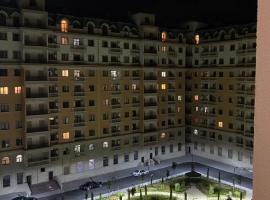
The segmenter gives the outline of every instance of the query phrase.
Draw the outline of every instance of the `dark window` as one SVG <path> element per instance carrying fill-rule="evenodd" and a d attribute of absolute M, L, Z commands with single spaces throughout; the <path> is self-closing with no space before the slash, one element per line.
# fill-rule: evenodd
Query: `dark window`
<path fill-rule="evenodd" d="M 5 26 L 6 24 L 6 15 L 2 13 L 0 13 L 0 24 L 1 26 Z"/>
<path fill-rule="evenodd" d="M 88 40 L 88 46 L 94 47 L 94 40 Z"/>
<path fill-rule="evenodd" d="M 30 0 L 29 4 L 32 8 L 33 7 L 37 6 L 36 0 Z"/>
<path fill-rule="evenodd" d="M 8 76 L 8 70 L 6 69 L 0 69 L 0 76 Z"/>
<path fill-rule="evenodd" d="M 13 33 L 13 41 L 20 41 L 20 34 L 16 33 Z"/>
<path fill-rule="evenodd" d="M 69 102 L 63 102 L 63 108 L 69 108 Z"/>

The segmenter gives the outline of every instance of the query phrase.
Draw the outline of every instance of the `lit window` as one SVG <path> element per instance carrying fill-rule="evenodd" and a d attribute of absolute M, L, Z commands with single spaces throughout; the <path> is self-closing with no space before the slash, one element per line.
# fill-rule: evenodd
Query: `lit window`
<path fill-rule="evenodd" d="M 195 43 L 198 45 L 200 42 L 200 38 L 199 34 L 196 34 L 195 37 Z"/>
<path fill-rule="evenodd" d="M 63 132 L 63 138 L 64 140 L 68 140 L 70 137 L 70 133 L 69 132 L 65 132 L 64 134 Z"/>
<path fill-rule="evenodd" d="M 80 147 L 82 146 L 78 145 L 75 145 L 74 150 L 76 153 L 80 153 L 80 149 L 81 151 Z"/>
<path fill-rule="evenodd" d="M 103 144 L 103 148 L 108 148 L 109 146 L 108 142 L 104 142 Z"/>
<path fill-rule="evenodd" d="M 75 78 L 79 78 L 80 76 L 80 70 L 74 70 L 74 76 Z"/>
<path fill-rule="evenodd" d="M 61 23 L 61 32 L 68 32 L 68 21 L 66 20 L 62 20 Z"/>
<path fill-rule="evenodd" d="M 166 72 L 162 72 L 161 75 L 162 77 L 166 77 Z"/>
<path fill-rule="evenodd" d="M 2 165 L 6 165 L 10 164 L 10 158 L 8 157 L 3 157 L 2 160 Z"/>
<path fill-rule="evenodd" d="M 198 135 L 198 130 L 196 129 L 194 129 L 194 135 Z"/>
<path fill-rule="evenodd" d="M 166 136 L 166 133 L 161 133 L 161 136 L 160 136 L 163 140 Z"/>
<path fill-rule="evenodd" d="M 182 96 L 178 96 L 178 101 L 182 101 Z"/>
<path fill-rule="evenodd" d="M 220 128 L 223 128 L 223 122 L 219 122 L 218 125 Z"/>
<path fill-rule="evenodd" d="M 119 72 L 115 71 L 111 71 L 111 75 L 112 79 L 116 79 L 119 75 Z"/>
<path fill-rule="evenodd" d="M 90 159 L 89 162 L 89 170 L 95 169 L 94 168 L 95 164 L 94 159 Z"/>
<path fill-rule="evenodd" d="M 195 95 L 194 98 L 195 101 L 198 101 L 199 100 L 199 96 L 197 95 Z"/>
<path fill-rule="evenodd" d="M 205 113 L 208 113 L 209 112 L 209 108 L 207 107 L 205 107 L 204 110 Z"/>
<path fill-rule="evenodd" d="M 161 84 L 161 88 L 162 90 L 166 90 L 166 84 Z"/>
<path fill-rule="evenodd" d="M 14 88 L 15 94 L 21 94 L 21 92 L 22 88 L 19 86 L 17 86 Z"/>
<path fill-rule="evenodd" d="M 104 105 L 107 106 L 109 105 L 109 99 L 105 99 L 104 101 Z"/>
<path fill-rule="evenodd" d="M 167 38 L 167 33 L 166 32 L 162 32 L 161 35 L 162 42 L 166 42 Z"/>
<path fill-rule="evenodd" d="M 197 105 L 195 108 L 196 113 L 197 112 L 199 111 L 199 107 Z"/>
<path fill-rule="evenodd" d="M 167 50 L 166 46 L 163 45 L 162 48 L 162 52 L 166 52 L 166 48 Z"/>
<path fill-rule="evenodd" d="M 16 161 L 17 163 L 21 163 L 23 159 L 22 155 L 17 155 L 16 157 Z"/>
<path fill-rule="evenodd" d="M 62 70 L 62 76 L 64 77 L 68 77 L 69 75 L 69 74 L 68 70 Z"/>
<path fill-rule="evenodd" d="M 73 45 L 75 46 L 79 46 L 80 44 L 80 39 L 73 39 Z"/>
<path fill-rule="evenodd" d="M 0 94 L 3 95 L 7 95 L 8 93 L 8 87 L 0 87 Z"/>
<path fill-rule="evenodd" d="M 136 90 L 137 89 L 137 85 L 136 84 L 132 84 L 132 90 Z"/>
<path fill-rule="evenodd" d="M 181 107 L 178 107 L 177 110 L 178 113 L 181 112 L 182 108 L 181 110 Z"/>
<path fill-rule="evenodd" d="M 89 144 L 89 149 L 90 151 L 94 150 L 94 144 Z"/>
<path fill-rule="evenodd" d="M 69 43 L 68 37 L 61 37 L 61 44 L 64 45 L 68 45 Z"/>

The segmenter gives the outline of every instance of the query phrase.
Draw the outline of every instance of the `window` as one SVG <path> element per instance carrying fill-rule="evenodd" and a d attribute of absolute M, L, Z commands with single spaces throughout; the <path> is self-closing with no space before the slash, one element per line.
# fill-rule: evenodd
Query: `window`
<path fill-rule="evenodd" d="M 12 35 L 13 41 L 20 41 L 20 34 L 16 33 L 12 33 L 14 34 Z"/>
<path fill-rule="evenodd" d="M 70 139 L 70 133 L 68 132 L 64 132 L 63 135 L 63 139 L 66 140 Z"/>
<path fill-rule="evenodd" d="M 162 42 L 166 42 L 167 38 L 167 33 L 166 32 L 162 32 L 161 36 Z"/>
<path fill-rule="evenodd" d="M 10 185 L 10 175 L 5 175 L 7 176 L 3 176 L 3 187 L 9 187 Z"/>
<path fill-rule="evenodd" d="M 161 88 L 162 90 L 166 90 L 166 84 L 161 84 Z"/>
<path fill-rule="evenodd" d="M 14 76 L 21 76 L 21 70 L 19 69 L 14 69 Z"/>
<path fill-rule="evenodd" d="M 3 59 L 8 58 L 8 51 L 1 50 L 0 53 L 0 58 L 5 58 Z"/>
<path fill-rule="evenodd" d="M 0 33 L 0 40 L 7 40 L 7 33 L 1 32 Z"/>
<path fill-rule="evenodd" d="M 132 90 L 137 90 L 137 85 L 136 84 L 132 84 Z"/>
<path fill-rule="evenodd" d="M 89 170 L 93 170 L 95 166 L 95 162 L 94 159 L 90 159 L 89 162 Z"/>
<path fill-rule="evenodd" d="M 75 145 L 74 150 L 75 153 L 80 153 L 81 150 L 81 146 L 79 145 Z"/>
<path fill-rule="evenodd" d="M 94 144 L 89 144 L 89 151 L 93 151 L 94 149 Z"/>
<path fill-rule="evenodd" d="M 17 173 L 17 184 L 23 184 L 23 173 Z"/>
<path fill-rule="evenodd" d="M 163 132 L 163 134 L 162 132 L 160 138 L 164 139 L 166 137 L 166 133 Z"/>
<path fill-rule="evenodd" d="M 93 47 L 94 47 L 94 40 L 88 40 L 88 46 Z"/>
<path fill-rule="evenodd" d="M 73 45 L 76 46 L 80 46 L 80 39 L 75 38 L 74 40 L 73 38 Z"/>
<path fill-rule="evenodd" d="M 80 77 L 80 70 L 74 70 L 74 77 L 75 79 Z"/>
<path fill-rule="evenodd" d="M 195 101 L 199 101 L 199 96 L 197 95 L 195 95 L 194 98 Z"/>
<path fill-rule="evenodd" d="M 68 77 L 69 75 L 69 71 L 67 70 L 62 70 L 62 76 L 64 77 Z"/>
<path fill-rule="evenodd" d="M 9 165 L 10 163 L 10 158 L 8 157 L 3 157 L 2 159 L 2 163 L 1 161 L 2 165 Z"/>
<path fill-rule="evenodd" d="M 68 32 L 68 21 L 66 20 L 62 20 L 60 26 L 61 26 L 60 29 L 61 27 L 61 32 Z"/>
<path fill-rule="evenodd" d="M 118 164 L 118 155 L 114 155 L 113 160 L 113 164 Z"/>
<path fill-rule="evenodd" d="M 8 93 L 8 87 L 0 87 L 0 95 L 7 95 Z"/>
<path fill-rule="evenodd" d="M 129 162 L 129 155 L 127 154 L 125 155 L 124 156 L 124 162 Z"/>
<path fill-rule="evenodd" d="M 5 26 L 6 24 L 6 15 L 2 13 L 0 13 L 0 25 Z"/>
<path fill-rule="evenodd" d="M 182 143 L 178 143 L 178 151 L 181 151 L 182 149 Z"/>
<path fill-rule="evenodd" d="M 200 36 L 201 35 L 197 34 L 195 36 L 195 44 L 198 44 L 196 45 L 200 44 Z"/>
<path fill-rule="evenodd" d="M 182 96 L 178 96 L 178 101 L 182 101 Z"/>
<path fill-rule="evenodd" d="M 211 145 L 210 148 L 210 154 L 214 154 L 214 146 Z"/>
<path fill-rule="evenodd" d="M 218 125 L 219 128 L 223 128 L 223 122 L 219 122 Z"/>
<path fill-rule="evenodd" d="M 0 77 L 4 77 L 3 76 L 5 77 L 8 76 L 8 70 L 6 69 L 0 69 Z"/>
<path fill-rule="evenodd" d="M 233 150 L 229 149 L 228 152 L 228 157 L 229 159 L 233 159 Z"/>
<path fill-rule="evenodd" d="M 107 156 L 106 156 L 104 157 L 103 158 L 103 167 L 107 167 L 109 164 L 109 160 Z"/>
<path fill-rule="evenodd" d="M 15 111 L 22 111 L 22 104 L 15 104 Z"/>
<path fill-rule="evenodd" d="M 238 161 L 243 161 L 243 153 L 242 152 L 238 152 Z"/>
<path fill-rule="evenodd" d="M 19 51 L 13 51 L 13 59 L 21 59 L 21 52 Z"/>
<path fill-rule="evenodd" d="M 0 104 L 0 112 L 9 112 L 9 105 L 7 104 Z"/>
<path fill-rule="evenodd" d="M 218 147 L 218 156 L 222 156 L 222 148 L 220 147 Z"/>
<path fill-rule="evenodd" d="M 64 45 L 68 45 L 69 44 L 69 40 L 68 37 L 66 37 L 62 36 L 61 39 L 61 44 Z"/>
<path fill-rule="evenodd" d="M 107 142 L 103 142 L 103 148 L 108 148 L 109 147 L 109 143 Z"/>
<path fill-rule="evenodd" d="M 161 75 L 162 77 L 166 77 L 166 72 L 162 72 Z"/>
<path fill-rule="evenodd" d="M 162 146 L 161 149 L 161 153 L 163 154 L 167 153 L 166 152 L 165 146 Z"/>
<path fill-rule="evenodd" d="M 173 144 L 170 144 L 170 153 L 173 153 L 174 147 L 173 149 Z"/>
<path fill-rule="evenodd" d="M 16 157 L 16 161 L 17 163 L 21 163 L 23 159 L 22 155 L 17 155 Z"/>
<path fill-rule="evenodd" d="M 16 86 L 15 88 L 14 86 L 14 90 L 15 94 L 21 94 L 22 89 L 21 86 Z"/>
<path fill-rule="evenodd" d="M 138 160 L 138 151 L 135 151 L 134 154 L 134 160 Z"/>

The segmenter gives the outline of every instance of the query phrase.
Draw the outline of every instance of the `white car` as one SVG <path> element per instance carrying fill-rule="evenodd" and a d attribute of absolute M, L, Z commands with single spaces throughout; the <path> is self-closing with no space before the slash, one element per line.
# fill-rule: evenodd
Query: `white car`
<path fill-rule="evenodd" d="M 149 171 L 145 170 L 135 170 L 132 174 L 132 175 L 137 177 L 140 176 L 149 174 Z"/>

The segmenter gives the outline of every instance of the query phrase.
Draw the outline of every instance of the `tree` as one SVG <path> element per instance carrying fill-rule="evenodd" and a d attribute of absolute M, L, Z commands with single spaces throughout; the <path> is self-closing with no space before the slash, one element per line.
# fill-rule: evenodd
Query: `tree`
<path fill-rule="evenodd" d="M 242 200 L 243 196 L 242 192 L 240 192 L 240 200 Z"/>
<path fill-rule="evenodd" d="M 218 183 L 221 184 L 221 172 L 219 170 L 218 179 Z"/>
<path fill-rule="evenodd" d="M 145 196 L 147 196 L 147 186 L 146 185 L 144 186 L 145 190 Z"/>
<path fill-rule="evenodd" d="M 218 192 L 218 200 L 220 200 L 220 189 Z"/>
<path fill-rule="evenodd" d="M 100 200 L 102 200 L 102 194 L 100 192 L 99 199 Z"/>
<path fill-rule="evenodd" d="M 173 186 L 174 185 L 170 184 L 170 200 L 172 200 L 172 198 Z"/>
<path fill-rule="evenodd" d="M 130 189 L 126 190 L 128 191 L 128 200 L 130 200 L 130 193 L 131 193 Z"/>
<path fill-rule="evenodd" d="M 85 199 L 87 200 L 88 198 L 88 192 L 86 192 L 85 195 Z"/>
<path fill-rule="evenodd" d="M 167 168 L 166 173 L 166 174 L 167 180 L 170 175 L 170 172 Z"/>
<path fill-rule="evenodd" d="M 131 192 L 132 196 L 134 196 L 136 192 L 136 188 L 134 187 L 132 187 Z"/>
<path fill-rule="evenodd" d="M 187 193 L 185 192 L 184 194 L 185 200 L 187 200 Z"/>
<path fill-rule="evenodd" d="M 140 187 L 140 200 L 144 199 L 142 197 L 142 191 Z"/>
<path fill-rule="evenodd" d="M 207 179 L 209 179 L 209 170 L 211 169 L 207 168 Z"/>
<path fill-rule="evenodd" d="M 94 200 L 94 195 L 92 191 L 91 194 L 91 200 Z"/>
<path fill-rule="evenodd" d="M 209 187 L 208 193 L 209 195 L 213 195 L 214 193 L 214 186 L 210 184 Z"/>

